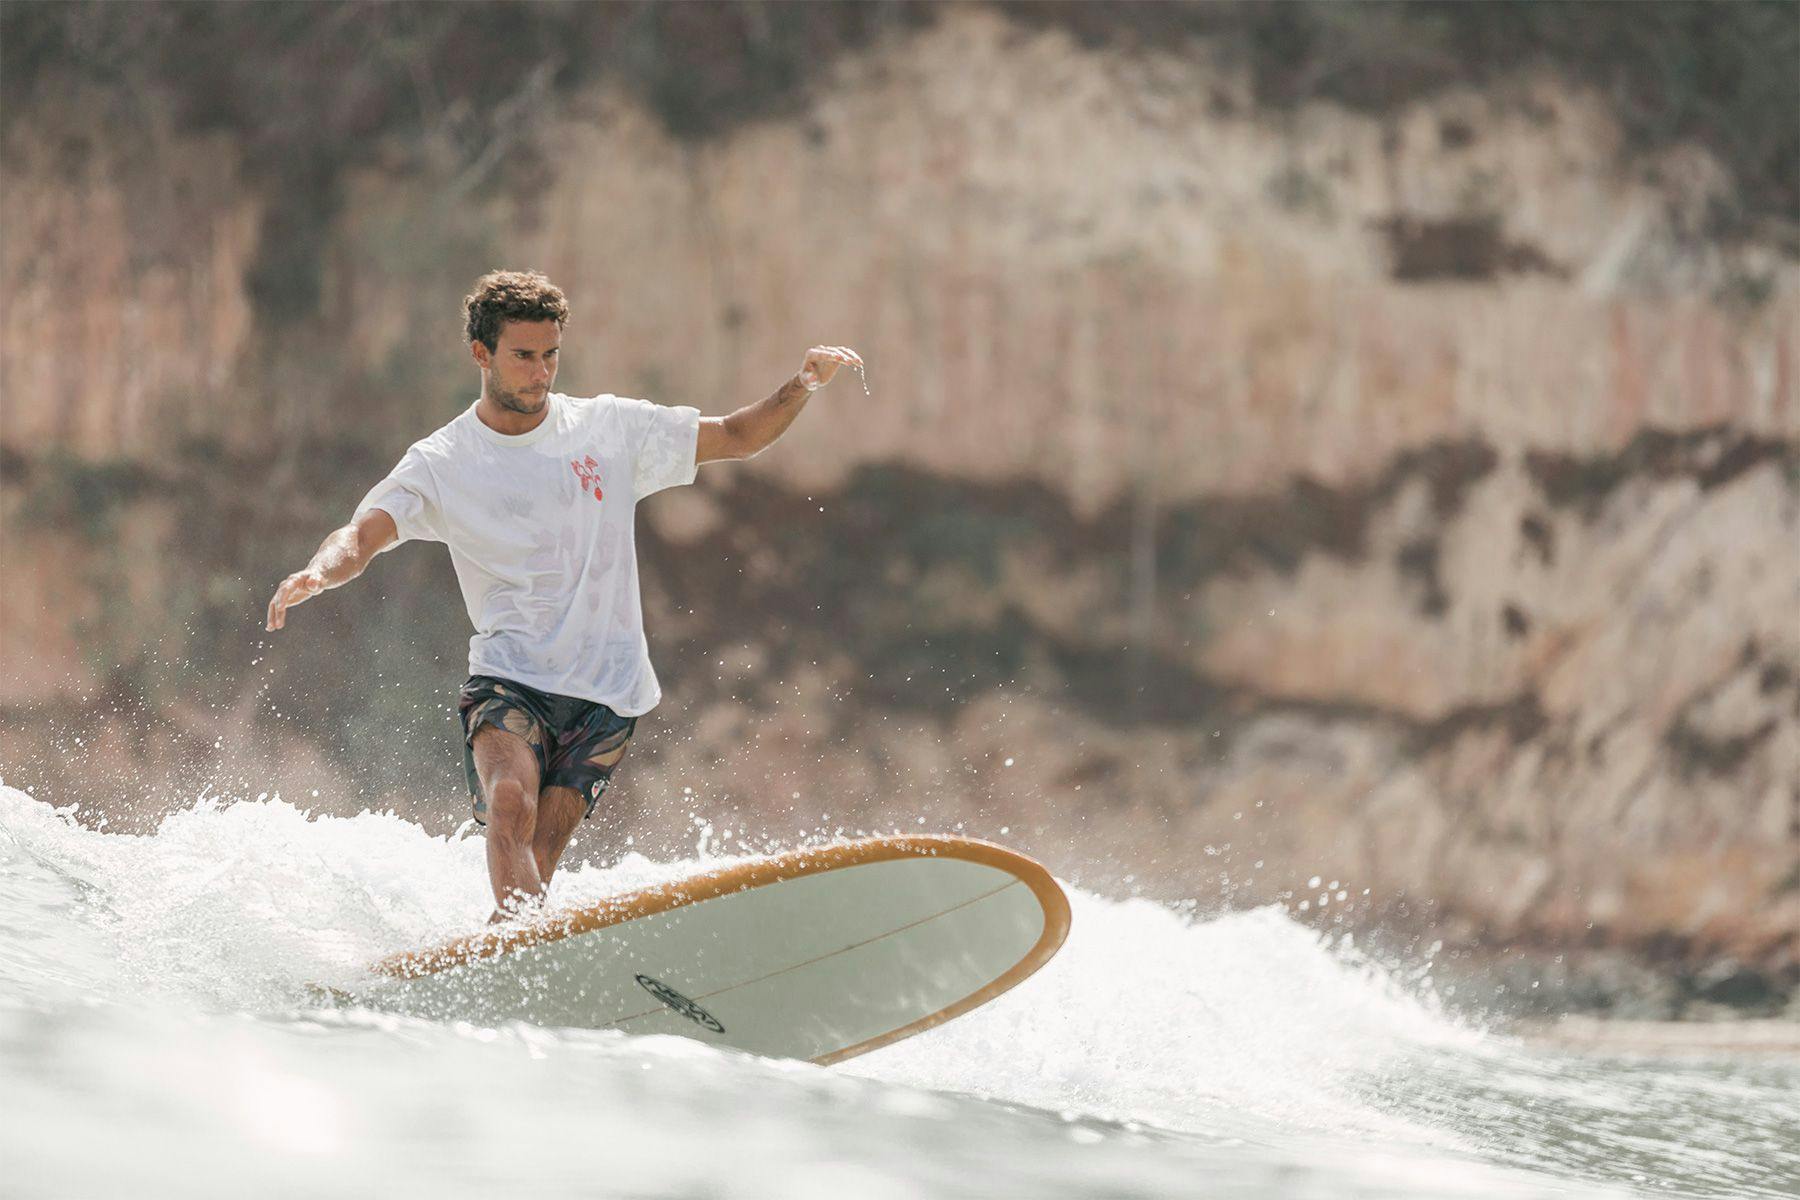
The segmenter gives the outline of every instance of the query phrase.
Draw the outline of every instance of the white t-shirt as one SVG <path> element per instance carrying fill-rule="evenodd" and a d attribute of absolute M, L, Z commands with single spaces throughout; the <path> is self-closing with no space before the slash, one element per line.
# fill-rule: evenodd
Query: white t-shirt
<path fill-rule="evenodd" d="M 643 628 L 634 536 L 636 502 L 664 488 L 694 481 L 699 411 L 607 395 L 582 400 L 552 393 L 547 415 L 535 429 L 517 436 L 502 435 L 480 421 L 473 406 L 409 449 L 388 477 L 371 490 L 357 507 L 356 516 L 379 507 L 393 518 L 401 541 L 416 539 L 447 543 L 475 633 L 470 642 L 469 671 L 605 704 L 624 717 L 642 715 L 661 699 Z"/>

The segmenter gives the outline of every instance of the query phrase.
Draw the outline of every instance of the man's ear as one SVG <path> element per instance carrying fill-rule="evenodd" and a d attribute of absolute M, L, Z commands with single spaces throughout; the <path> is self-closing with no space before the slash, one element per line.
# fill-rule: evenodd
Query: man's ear
<path fill-rule="evenodd" d="M 477 365 L 484 370 L 488 369 L 491 363 L 491 353 L 485 345 L 480 340 L 471 340 L 470 345 L 472 357 Z"/>

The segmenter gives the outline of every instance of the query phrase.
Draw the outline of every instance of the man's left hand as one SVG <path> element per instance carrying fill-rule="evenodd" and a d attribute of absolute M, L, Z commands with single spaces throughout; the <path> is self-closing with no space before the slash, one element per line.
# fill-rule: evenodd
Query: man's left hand
<path fill-rule="evenodd" d="M 802 385 L 809 391 L 815 391 L 829 383 L 841 365 L 849 365 L 862 372 L 863 362 L 858 354 L 847 347 L 837 346 L 815 346 L 807 352 L 803 366 L 797 376 Z"/>

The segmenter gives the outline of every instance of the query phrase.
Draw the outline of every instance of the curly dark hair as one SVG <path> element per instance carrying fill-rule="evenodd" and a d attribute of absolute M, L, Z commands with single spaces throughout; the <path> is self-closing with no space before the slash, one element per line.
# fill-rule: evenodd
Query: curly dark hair
<path fill-rule="evenodd" d="M 491 352 L 495 350 L 504 322 L 554 320 L 561 329 L 566 323 L 570 312 L 563 292 L 539 272 L 495 270 L 476 280 L 475 288 L 464 300 L 467 339 L 471 342 L 480 341 Z"/>

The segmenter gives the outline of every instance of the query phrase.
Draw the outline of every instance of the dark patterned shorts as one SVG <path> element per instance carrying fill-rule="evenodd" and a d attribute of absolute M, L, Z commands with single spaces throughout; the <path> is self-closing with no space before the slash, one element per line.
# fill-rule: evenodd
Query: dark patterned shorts
<path fill-rule="evenodd" d="M 554 786 L 570 788 L 585 796 L 587 816 L 591 816 L 634 731 L 637 718 L 619 716 L 607 706 L 588 700 L 544 692 L 496 677 L 473 675 L 460 689 L 458 706 L 464 732 L 464 767 L 477 821 L 485 825 L 486 807 L 470 744 L 481 726 L 492 724 L 525 740 L 537 759 L 540 788 Z"/>

